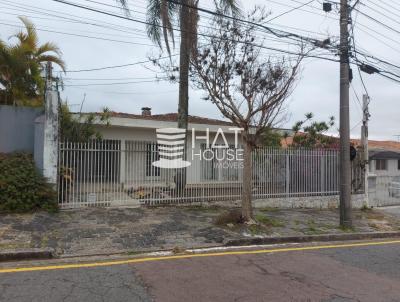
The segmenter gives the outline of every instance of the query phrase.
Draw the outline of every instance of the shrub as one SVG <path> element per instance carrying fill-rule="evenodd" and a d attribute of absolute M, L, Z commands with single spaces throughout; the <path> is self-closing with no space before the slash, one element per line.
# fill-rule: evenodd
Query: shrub
<path fill-rule="evenodd" d="M 49 211 L 55 211 L 58 209 L 57 198 L 57 194 L 49 184 L 47 184 L 45 179 L 36 168 L 32 156 L 25 153 L 0 154 L 0 212 L 27 212 L 41 209 Z"/>

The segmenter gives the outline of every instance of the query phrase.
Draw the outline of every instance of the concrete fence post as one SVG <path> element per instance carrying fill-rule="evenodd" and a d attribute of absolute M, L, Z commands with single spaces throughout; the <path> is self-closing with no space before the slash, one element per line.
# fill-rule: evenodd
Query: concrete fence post
<path fill-rule="evenodd" d="M 48 90 L 45 95 L 45 108 L 44 129 L 44 133 L 43 140 L 44 138 L 43 153 L 43 174 L 47 179 L 49 183 L 53 184 L 57 184 L 58 164 L 58 156 L 59 134 L 59 100 L 57 91 Z"/>

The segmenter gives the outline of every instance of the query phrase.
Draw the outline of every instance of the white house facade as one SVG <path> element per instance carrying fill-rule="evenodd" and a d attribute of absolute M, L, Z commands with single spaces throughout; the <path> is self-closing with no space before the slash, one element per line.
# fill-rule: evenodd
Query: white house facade
<path fill-rule="evenodd" d="M 371 174 L 374 174 L 378 176 L 390 176 L 394 177 L 399 176 L 400 178 L 400 152 L 384 150 L 370 150 L 370 170 Z"/>

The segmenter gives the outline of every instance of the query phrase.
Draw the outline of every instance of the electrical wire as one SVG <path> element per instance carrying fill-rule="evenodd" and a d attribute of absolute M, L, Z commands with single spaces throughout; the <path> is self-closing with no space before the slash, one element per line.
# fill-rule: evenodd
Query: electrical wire
<path fill-rule="evenodd" d="M 316 0 L 312 0 L 307 2 L 303 4 L 302 4 L 299 6 L 293 8 L 278 15 L 264 22 L 263 24 L 268 23 L 279 18 L 292 12 L 300 9 L 310 4 Z"/>
<path fill-rule="evenodd" d="M 146 60 L 132 63 L 117 65 L 108 66 L 92 68 L 90 69 L 71 70 L 67 70 L 68 73 L 85 72 L 97 71 L 102 70 L 118 68 L 124 67 L 133 66 L 146 63 L 153 62 L 153 60 L 149 59 L 150 60 Z M 157 60 L 168 59 L 171 57 L 169 56 L 165 56 L 163 57 L 157 58 Z M 171 56 L 173 57 L 177 56 L 180 54 L 175 54 Z"/>

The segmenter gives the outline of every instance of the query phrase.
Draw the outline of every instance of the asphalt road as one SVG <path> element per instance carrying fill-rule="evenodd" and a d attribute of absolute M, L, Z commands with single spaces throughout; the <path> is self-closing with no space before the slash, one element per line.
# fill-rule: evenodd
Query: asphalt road
<path fill-rule="evenodd" d="M 7 272 L 0 266 L 0 301 L 27 301 L 31 302 L 86 301 L 92 302 L 103 301 L 158 301 L 162 302 L 199 301 L 274 301 L 369 301 L 373 302 L 388 301 L 400 301 L 400 242 L 390 244 L 329 248 L 311 250 L 287 249 L 251 254 L 230 254 L 214 256 L 149 261 L 108 265 L 103 262 L 99 267 L 59 268 L 47 270 Z M 32 266 L 44 265 L 44 263 L 30 262 Z"/>

